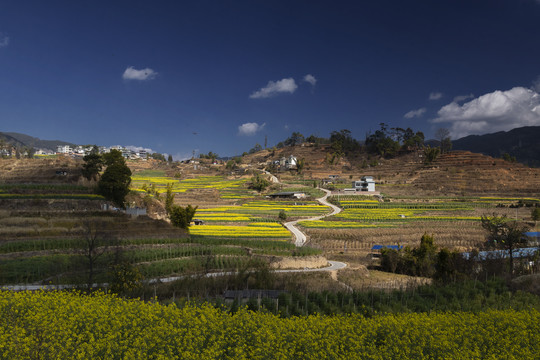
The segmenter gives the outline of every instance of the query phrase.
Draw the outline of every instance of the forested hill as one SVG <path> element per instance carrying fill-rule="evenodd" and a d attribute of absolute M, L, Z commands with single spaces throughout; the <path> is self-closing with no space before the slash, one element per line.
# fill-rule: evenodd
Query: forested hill
<path fill-rule="evenodd" d="M 494 157 L 500 157 L 507 152 L 510 156 L 515 157 L 518 162 L 531 166 L 540 167 L 540 126 L 530 126 L 526 127 L 516 128 L 506 132 L 504 131 L 482 135 L 472 135 L 456 140 L 452 141 L 453 150 L 466 150 L 476 153 L 480 153 Z"/>
<path fill-rule="evenodd" d="M 68 142 L 57 140 L 44 140 L 24 134 L 12 132 L 0 132 L 0 140 L 4 140 L 4 142 L 12 145 L 16 147 L 29 147 L 37 149 L 47 149 L 51 150 L 56 151 L 58 145 L 74 145 Z"/>
<path fill-rule="evenodd" d="M 0 132 L 0 143 L 7 144 L 9 144 L 16 147 L 22 147 L 26 145 L 13 137 L 5 133 Z"/>

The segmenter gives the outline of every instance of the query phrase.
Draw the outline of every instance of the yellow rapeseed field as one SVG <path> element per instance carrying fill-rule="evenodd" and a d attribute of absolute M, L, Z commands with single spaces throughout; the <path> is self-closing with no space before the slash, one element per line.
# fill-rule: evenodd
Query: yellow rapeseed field
<path fill-rule="evenodd" d="M 0 291 L 0 359 L 235 359 L 495 359 L 537 359 L 540 352 L 540 313 L 536 311 L 492 310 L 479 313 L 433 313 L 386 315 L 365 318 L 360 315 L 310 316 L 283 319 L 268 313 L 255 313 L 242 308 L 233 315 L 208 305 L 179 308 L 173 304 L 167 306 L 135 300 L 126 300 L 100 293 L 89 296 L 73 292 L 22 292 Z"/>

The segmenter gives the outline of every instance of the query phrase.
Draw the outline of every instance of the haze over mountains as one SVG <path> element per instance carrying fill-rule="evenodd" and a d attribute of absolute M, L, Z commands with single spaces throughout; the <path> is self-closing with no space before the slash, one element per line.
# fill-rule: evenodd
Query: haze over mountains
<path fill-rule="evenodd" d="M 452 150 L 464 150 L 487 155 L 494 157 L 501 157 L 505 152 L 516 158 L 516 161 L 531 166 L 536 167 L 540 167 L 540 126 L 527 126 L 513 129 L 509 131 L 502 131 L 494 133 L 482 135 L 471 135 L 452 141 L 453 146 Z M 69 142 L 58 140 L 42 140 L 38 138 L 24 134 L 12 132 L 0 132 L 0 140 L 17 147 L 32 147 L 36 149 L 45 149 L 56 151 L 58 145 L 75 145 Z M 431 144 L 438 143 L 435 140 L 429 140 L 425 142 Z"/>

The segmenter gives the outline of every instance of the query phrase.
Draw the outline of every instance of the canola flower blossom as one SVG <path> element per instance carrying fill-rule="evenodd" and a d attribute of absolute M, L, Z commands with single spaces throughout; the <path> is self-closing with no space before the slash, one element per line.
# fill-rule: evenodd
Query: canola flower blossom
<path fill-rule="evenodd" d="M 281 318 L 269 313 L 255 313 L 242 308 L 232 315 L 209 305 L 178 307 L 173 304 L 167 306 L 138 300 L 124 300 L 112 295 L 97 293 L 90 296 L 74 292 L 22 292 L 0 291 L 0 359 L 240 359 L 504 359 L 537 359 L 540 352 L 540 315 L 538 311 L 493 310 L 477 313 L 412 313 L 393 315 L 379 315 L 369 318 L 358 315 L 312 316 Z"/>
<path fill-rule="evenodd" d="M 230 237 L 235 238 L 239 237 L 258 238 L 272 238 L 291 239 L 291 233 L 286 229 L 280 225 L 278 226 L 268 225 L 268 223 L 260 223 L 260 225 L 255 225 L 252 223 L 247 226 L 210 225 L 191 226 L 190 231 L 191 235 L 197 235 L 217 237 Z"/>
<path fill-rule="evenodd" d="M 173 185 L 172 193 L 181 193 L 195 189 L 215 189 L 222 190 L 241 189 L 248 180 L 244 179 L 236 180 L 230 180 L 220 176 L 201 176 L 191 179 L 186 179 L 180 180 L 169 177 L 161 176 L 142 176 L 134 175 L 132 178 L 132 189 L 138 191 L 144 191 L 142 188 L 143 184 L 156 186 L 156 190 L 160 193 L 165 193 L 168 183 Z"/>

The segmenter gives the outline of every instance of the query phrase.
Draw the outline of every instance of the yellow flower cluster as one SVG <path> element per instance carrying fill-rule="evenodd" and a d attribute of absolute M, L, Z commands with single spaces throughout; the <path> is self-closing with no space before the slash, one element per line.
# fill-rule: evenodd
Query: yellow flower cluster
<path fill-rule="evenodd" d="M 173 187 L 172 191 L 176 193 L 181 193 L 193 189 L 216 189 L 220 190 L 227 189 L 241 188 L 247 180 L 243 179 L 239 180 L 229 180 L 219 176 L 201 176 L 191 179 L 177 180 L 171 177 L 157 176 L 142 176 L 134 175 L 132 178 L 132 190 L 142 191 L 143 184 L 156 186 L 156 190 L 160 193 L 166 192 L 166 186 L 173 183 Z"/>
<path fill-rule="evenodd" d="M 424 212 L 420 210 L 413 211 L 409 209 L 394 208 L 386 209 L 373 208 L 371 209 L 358 209 L 354 208 L 352 209 L 346 209 L 341 213 L 335 216 L 343 219 L 354 220 L 372 221 L 385 220 L 397 220 L 402 218 L 402 216 L 409 217 L 414 215 L 414 212 Z"/>
<path fill-rule="evenodd" d="M 251 217 L 246 214 L 242 214 L 223 212 L 210 212 L 202 211 L 203 209 L 198 209 L 196 217 L 199 219 L 207 221 L 231 222 L 251 221 Z"/>
<path fill-rule="evenodd" d="M 219 237 L 230 237 L 234 238 L 238 237 L 259 238 L 277 238 L 290 239 L 291 233 L 282 226 L 269 226 L 265 223 L 261 223 L 265 225 L 253 226 L 237 226 L 215 225 L 202 225 L 190 227 L 190 234 L 197 235 Z"/>
<path fill-rule="evenodd" d="M 491 310 L 483 313 L 433 313 L 386 315 L 365 318 L 359 315 L 311 316 L 282 319 L 268 313 L 256 313 L 243 309 L 232 315 L 208 305 L 179 308 L 175 304 L 167 306 L 135 300 L 126 300 L 100 293 L 88 296 L 72 292 L 20 292 L 0 291 L 0 358 L 5 359 L 244 359 L 537 359 L 540 352 L 540 315 L 538 311 Z"/>

